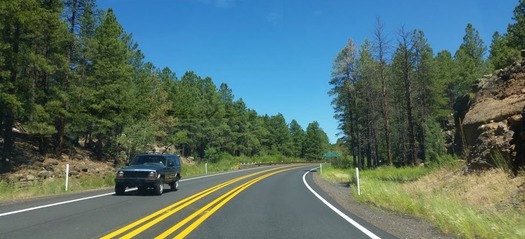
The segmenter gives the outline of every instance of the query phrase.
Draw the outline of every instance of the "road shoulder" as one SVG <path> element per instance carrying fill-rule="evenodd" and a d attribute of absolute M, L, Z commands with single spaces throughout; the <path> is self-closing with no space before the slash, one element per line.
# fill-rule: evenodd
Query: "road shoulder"
<path fill-rule="evenodd" d="M 313 175 L 314 182 L 327 194 L 342 207 L 356 215 L 362 219 L 391 234 L 399 238 L 414 239 L 445 239 L 454 238 L 453 236 L 442 234 L 440 230 L 430 223 L 423 220 L 389 211 L 384 209 L 362 204 L 354 200 L 351 195 L 347 185 L 329 183 L 323 179 L 315 172 Z"/>

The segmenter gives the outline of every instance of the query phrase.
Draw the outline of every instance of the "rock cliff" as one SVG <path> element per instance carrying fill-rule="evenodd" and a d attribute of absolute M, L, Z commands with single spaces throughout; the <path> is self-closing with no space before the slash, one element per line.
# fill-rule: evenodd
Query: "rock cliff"
<path fill-rule="evenodd" d="M 461 128 L 459 130 L 463 143 L 463 149 L 468 162 L 467 167 L 468 171 L 496 167 L 504 167 L 516 173 L 519 168 L 525 166 L 525 139 L 523 114 L 525 114 L 525 62 L 517 62 L 509 67 L 499 70 L 476 81 L 473 90 L 474 95 L 467 103 L 468 109 L 464 114 L 456 111 Z"/>

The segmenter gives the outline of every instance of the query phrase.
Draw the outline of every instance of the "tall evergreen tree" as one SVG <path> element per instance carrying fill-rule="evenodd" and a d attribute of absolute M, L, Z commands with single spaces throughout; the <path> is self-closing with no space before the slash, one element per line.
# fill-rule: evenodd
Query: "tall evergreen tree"
<path fill-rule="evenodd" d="M 296 119 L 292 120 L 289 126 L 290 133 L 291 135 L 291 156 L 298 158 L 304 157 L 303 156 L 304 152 L 303 151 L 303 147 L 305 136 L 305 132 L 296 120 L 294 120 Z"/>
<path fill-rule="evenodd" d="M 0 2 L 0 53 L 1 57 L 0 64 L 0 126 L 3 136 L 3 146 L 2 158 L 5 159 L 11 156 L 15 140 L 13 129 L 16 122 L 27 123 L 29 131 L 40 136 L 41 140 L 40 148 L 42 153 L 43 148 L 42 141 L 54 132 L 53 117 L 62 112 L 57 103 L 60 98 L 60 90 L 54 87 L 65 69 L 64 64 L 64 52 L 66 37 L 64 24 L 59 20 L 63 5 L 60 1 L 40 1 L 32 0 L 26 1 L 10 0 Z"/>
<path fill-rule="evenodd" d="M 412 60 L 414 67 L 414 96 L 416 128 L 416 134 L 418 145 L 418 150 L 417 155 L 418 159 L 428 160 L 427 152 L 437 152 L 433 148 L 431 149 L 427 147 L 427 139 L 433 139 L 432 135 L 441 133 L 439 132 L 431 132 L 429 126 L 433 122 L 437 119 L 437 115 L 438 111 L 436 106 L 439 101 L 438 83 L 435 79 L 436 74 L 434 57 L 433 56 L 433 50 L 427 40 L 422 30 L 415 30 L 412 34 L 413 38 L 413 56 Z"/>
<path fill-rule="evenodd" d="M 330 84 L 333 88 L 327 93 L 331 96 L 335 96 L 331 103 L 336 113 L 335 117 L 339 122 L 339 129 L 342 130 L 345 136 L 345 141 L 349 146 L 355 162 L 357 165 L 359 150 L 357 121 L 356 104 L 357 97 L 354 84 L 356 83 L 355 73 L 355 69 L 357 54 L 357 48 L 353 41 L 350 39 L 334 60 L 332 69 Z"/>
<path fill-rule="evenodd" d="M 393 162 L 391 139 L 390 116 L 388 103 L 389 101 L 389 90 L 387 86 L 385 70 L 386 68 L 386 54 L 388 50 L 388 41 L 385 36 L 383 28 L 383 23 L 377 18 L 374 34 L 377 53 L 377 58 L 379 62 L 379 72 L 381 85 L 382 97 L 382 109 L 384 124 L 385 143 L 387 159 L 388 164 L 392 166 Z"/>
<path fill-rule="evenodd" d="M 501 35 L 497 32 L 495 32 L 492 37 L 492 41 L 490 47 L 490 52 L 488 60 L 492 66 L 493 70 L 501 69 L 505 67 L 510 65 L 519 59 L 519 49 L 511 46 L 510 39 L 509 35 Z"/>
<path fill-rule="evenodd" d="M 80 31 L 84 28 L 82 24 L 89 15 L 91 11 L 95 8 L 95 0 L 65 0 L 64 3 L 65 7 L 63 14 L 67 25 L 68 31 L 65 63 L 68 67 L 61 79 L 60 85 L 62 92 L 62 100 L 60 101 L 62 104 L 63 113 L 56 116 L 55 125 L 57 131 L 55 139 L 56 143 L 56 147 L 55 151 L 57 155 L 61 153 L 64 146 L 64 138 L 66 131 L 66 127 L 72 123 L 67 120 L 76 112 L 73 112 L 76 107 L 72 106 L 76 103 L 71 99 L 76 99 L 74 91 L 78 77 L 81 55 L 79 49 Z"/>
<path fill-rule="evenodd" d="M 381 94 L 380 71 L 379 62 L 374 59 L 373 54 L 375 50 L 371 42 L 366 40 L 361 46 L 356 64 L 356 77 L 358 80 L 356 83 L 356 90 L 358 99 L 356 103 L 356 114 L 358 115 L 359 145 L 360 153 L 363 154 L 358 161 L 359 167 L 364 167 L 366 157 L 366 167 L 372 168 L 379 163 L 379 142 L 378 135 L 381 122 L 381 112 L 377 110 L 381 108 L 382 103 L 381 98 L 376 97 Z"/>
<path fill-rule="evenodd" d="M 66 24 L 62 21 L 61 16 L 63 9 L 63 3 L 59 0 L 41 2 L 33 26 L 36 34 L 33 35 L 32 46 L 34 54 L 32 57 L 33 63 L 27 62 L 26 64 L 32 68 L 28 71 L 32 78 L 34 87 L 28 110 L 29 114 L 29 121 L 26 125 L 29 132 L 40 137 L 40 153 L 44 154 L 49 146 L 47 144 L 48 139 L 59 129 L 60 133 L 63 134 L 64 130 L 63 124 L 59 124 L 59 120 L 65 118 L 68 113 L 65 106 L 68 101 L 67 91 L 63 86 L 66 75 L 69 74 L 69 66 L 67 60 L 67 53 L 66 48 L 69 37 L 67 31 Z M 43 111 L 39 110 L 34 111 L 32 106 L 41 107 Z"/>
<path fill-rule="evenodd" d="M 308 161 L 314 161 L 321 160 L 324 152 L 328 149 L 329 141 L 328 143 L 328 138 L 324 132 L 320 127 L 318 122 L 314 121 L 308 125 L 304 142 L 305 152 L 304 158 Z"/>
<path fill-rule="evenodd" d="M 24 72 L 24 67 L 22 63 L 28 56 L 21 53 L 30 45 L 30 40 L 28 34 L 30 31 L 26 30 L 32 22 L 28 18 L 34 15 L 34 10 L 37 4 L 35 1 L 9 0 L 11 1 L 0 1 L 0 25 L 2 33 L 0 36 L 0 57 L 2 65 L 0 67 L 0 122 L 3 139 L 3 146 L 2 159 L 0 163 L 5 163 L 11 155 L 15 140 L 13 128 L 18 117 L 23 114 L 23 109 L 24 101 L 28 98 L 23 96 L 23 92 L 30 92 L 30 85 L 29 80 L 22 78 L 21 72 Z"/>
<path fill-rule="evenodd" d="M 513 19 L 515 22 L 509 25 L 507 29 L 509 38 L 509 44 L 511 48 L 518 50 L 525 50 L 525 40 L 524 42 L 525 36 L 525 0 L 519 0 L 518 4 L 515 8 L 513 12 Z"/>
<path fill-rule="evenodd" d="M 454 96 L 456 97 L 465 94 L 470 91 L 472 85 L 477 78 L 482 76 L 487 71 L 484 58 L 484 55 L 486 51 L 483 41 L 479 35 L 478 31 L 470 24 L 468 24 L 465 30 L 465 36 L 463 37 L 463 41 L 459 48 L 456 52 L 454 58 L 458 65 L 459 69 L 457 82 L 454 86 Z"/>
<path fill-rule="evenodd" d="M 419 163 L 419 159 L 417 156 L 417 151 L 415 111 L 413 92 L 414 79 L 413 70 L 413 63 L 411 60 L 413 56 L 412 47 L 413 49 L 413 42 L 412 35 L 401 29 L 399 45 L 396 51 L 395 56 L 398 64 L 396 66 L 400 67 L 401 75 L 400 79 L 404 87 L 404 98 L 406 113 L 406 124 L 408 135 L 408 155 L 407 162 L 413 165 Z"/>
<path fill-rule="evenodd" d="M 291 156 L 291 150 L 290 152 L 291 142 L 291 135 L 287 124 L 283 115 L 279 113 L 279 114 L 270 117 L 269 125 L 270 127 L 268 128 L 270 132 L 272 145 L 272 149 L 277 152 L 285 156 Z"/>
<path fill-rule="evenodd" d="M 86 100 L 88 103 L 87 109 L 90 117 L 91 131 L 96 140 L 96 152 L 98 159 L 103 156 L 103 149 L 104 143 L 112 141 L 122 130 L 125 123 L 129 122 L 131 103 L 129 91 L 127 89 L 131 83 L 131 76 L 132 68 L 130 64 L 129 52 L 125 41 L 124 40 L 125 34 L 121 26 L 118 22 L 112 10 L 110 8 L 106 13 L 101 24 L 96 30 L 94 40 L 94 47 L 90 52 L 90 56 L 92 60 L 93 74 L 86 79 L 86 83 L 91 89 L 92 93 L 88 95 Z"/>
<path fill-rule="evenodd" d="M 456 63 L 453 58 L 451 53 L 446 50 L 438 52 L 435 58 L 436 64 L 436 78 L 434 86 L 435 86 L 438 93 L 438 97 L 436 102 L 438 109 L 437 117 L 442 121 L 446 121 L 452 112 L 453 103 L 455 100 L 455 95 L 453 91 L 453 82 L 458 71 Z"/>

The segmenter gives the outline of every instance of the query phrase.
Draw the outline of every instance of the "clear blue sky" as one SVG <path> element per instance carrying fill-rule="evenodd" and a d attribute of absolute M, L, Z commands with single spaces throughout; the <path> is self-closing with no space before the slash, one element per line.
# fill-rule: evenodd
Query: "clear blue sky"
<path fill-rule="evenodd" d="M 146 58 L 159 68 L 168 67 L 177 73 L 178 77 L 191 70 L 203 77 L 210 76 L 218 87 L 223 81 L 232 89 L 236 99 L 242 98 L 250 109 L 254 109 L 261 115 L 283 114 L 288 124 L 294 118 L 305 129 L 310 122 L 317 121 L 329 137 L 332 143 L 336 142 L 338 130 L 330 98 L 327 93 L 330 89 L 329 82 L 333 59 L 351 37 L 359 46 L 367 38 L 372 38 L 376 18 L 380 17 L 385 26 L 385 32 L 395 47 L 397 33 L 402 26 L 407 30 L 420 29 L 424 31 L 435 53 L 444 49 L 454 53 L 461 43 L 466 25 L 471 22 L 489 47 L 494 31 L 505 32 L 508 24 L 512 22 L 513 10 L 519 0 L 361 0 L 357 1 L 345 0 L 97 0 L 100 9 L 112 8 L 125 31 L 132 34 Z"/>

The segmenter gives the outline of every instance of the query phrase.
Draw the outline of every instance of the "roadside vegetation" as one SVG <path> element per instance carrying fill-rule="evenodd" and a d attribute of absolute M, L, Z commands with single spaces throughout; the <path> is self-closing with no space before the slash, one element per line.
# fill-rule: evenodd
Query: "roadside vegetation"
<path fill-rule="evenodd" d="M 59 159 L 74 147 L 90 151 L 90 157 L 100 161 L 114 161 L 118 166 L 137 153 L 171 149 L 182 156 L 191 157 L 200 162 L 216 162 L 224 152 L 234 156 L 263 157 L 267 155 L 281 155 L 319 161 L 329 146 L 329 138 L 316 120 L 302 126 L 294 119 L 287 119 L 280 112 L 275 115 L 260 114 L 244 102 L 225 82 L 219 83 L 208 77 L 201 77 L 190 69 L 185 72 L 175 72 L 167 67 L 160 68 L 148 61 L 130 32 L 126 32 L 111 9 L 98 9 L 96 0 L 65 1 L 61 0 L 43 1 L 15 0 L 11 1 L 0 1 L 0 21 L 4 30 L 0 36 L 0 174 L 16 171 L 20 165 L 29 164 L 26 158 L 36 158 L 33 152 L 27 157 L 19 144 L 31 140 L 32 148 L 41 157 L 52 155 Z"/>
<path fill-rule="evenodd" d="M 79 177 L 81 178 L 70 177 L 68 184 L 68 191 L 65 191 L 65 186 L 66 178 L 51 178 L 46 180 L 33 183 L 29 185 L 23 185 L 20 183 L 9 183 L 6 181 L 0 181 L 0 203 L 3 202 L 24 199 L 46 196 L 85 191 L 110 187 L 114 187 L 114 173 L 109 173 L 101 177 Z"/>
<path fill-rule="evenodd" d="M 327 166 L 323 168 L 323 178 L 334 183 L 350 183 L 351 187 L 350 193 L 355 200 L 397 212 L 402 214 L 414 216 L 430 222 L 446 233 L 462 238 L 525 238 L 525 201 L 524 192 L 520 189 L 525 182 L 525 176 L 512 177 L 503 169 L 494 169 L 489 171 L 464 175 L 461 170 L 465 163 L 450 156 L 445 156 L 439 164 L 428 165 L 424 167 L 405 167 L 401 168 L 389 167 L 381 167 L 373 169 L 360 171 L 361 196 L 357 191 L 355 169 L 344 169 Z"/>
<path fill-rule="evenodd" d="M 111 172 L 99 177 L 90 176 L 70 177 L 68 184 L 68 191 L 65 190 L 65 178 L 51 178 L 26 185 L 19 183 L 9 183 L 5 180 L 0 180 L 0 203 L 9 201 L 70 193 L 76 193 L 84 191 L 95 190 L 114 187 L 115 172 Z M 226 154 L 222 154 L 216 163 L 195 162 L 186 160 L 183 163 L 183 178 L 187 178 L 197 176 L 225 172 L 245 168 L 254 167 L 259 163 L 279 163 L 300 162 L 304 161 L 299 158 L 295 158 L 280 156 L 272 156 L 250 157 L 242 156 L 236 157 Z"/>

